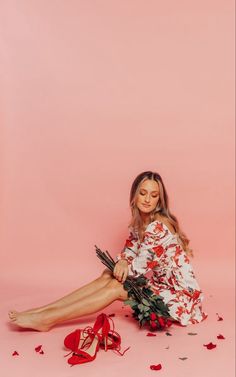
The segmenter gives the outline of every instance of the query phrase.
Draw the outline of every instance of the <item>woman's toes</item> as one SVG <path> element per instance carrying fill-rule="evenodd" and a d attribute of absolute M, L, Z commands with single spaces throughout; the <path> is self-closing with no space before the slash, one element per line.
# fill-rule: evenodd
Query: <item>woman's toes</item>
<path fill-rule="evenodd" d="M 17 311 L 13 310 L 11 311 L 9 311 L 8 314 L 11 319 L 16 318 L 18 313 Z"/>

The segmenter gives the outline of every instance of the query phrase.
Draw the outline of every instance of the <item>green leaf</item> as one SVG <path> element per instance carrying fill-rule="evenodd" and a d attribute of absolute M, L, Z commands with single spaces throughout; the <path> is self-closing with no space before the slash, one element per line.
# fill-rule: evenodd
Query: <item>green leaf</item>
<path fill-rule="evenodd" d="M 144 305 L 143 304 L 139 304 L 138 307 L 142 312 L 144 308 Z"/>
<path fill-rule="evenodd" d="M 147 306 L 150 306 L 150 303 L 144 298 L 143 297 L 142 302 L 143 304 Z"/>
<path fill-rule="evenodd" d="M 143 326 L 147 321 L 144 317 L 140 322 L 141 326 Z"/>
<path fill-rule="evenodd" d="M 132 308 L 136 306 L 136 302 L 132 300 L 125 300 L 124 303 L 124 305 L 130 305 Z"/>

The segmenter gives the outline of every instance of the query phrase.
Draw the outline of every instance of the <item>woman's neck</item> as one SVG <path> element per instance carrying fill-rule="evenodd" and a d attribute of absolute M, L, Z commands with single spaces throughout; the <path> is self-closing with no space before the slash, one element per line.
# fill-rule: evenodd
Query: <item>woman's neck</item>
<path fill-rule="evenodd" d="M 148 214 L 143 214 L 143 213 L 140 215 L 144 226 L 147 226 L 150 222 L 150 215 Z"/>

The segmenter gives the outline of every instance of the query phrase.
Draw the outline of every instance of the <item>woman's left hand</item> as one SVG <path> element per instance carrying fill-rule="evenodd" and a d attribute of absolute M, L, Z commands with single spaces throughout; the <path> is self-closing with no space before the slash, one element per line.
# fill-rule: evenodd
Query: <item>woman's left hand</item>
<path fill-rule="evenodd" d="M 113 274 L 116 279 L 123 284 L 125 281 L 128 275 L 128 261 L 124 259 L 120 259 L 116 264 L 113 271 Z"/>

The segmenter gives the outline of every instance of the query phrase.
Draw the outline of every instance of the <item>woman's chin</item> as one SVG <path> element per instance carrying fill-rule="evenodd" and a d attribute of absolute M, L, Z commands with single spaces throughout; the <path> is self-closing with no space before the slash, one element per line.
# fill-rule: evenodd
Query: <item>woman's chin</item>
<path fill-rule="evenodd" d="M 140 213 L 143 214 L 149 214 L 153 211 L 149 208 L 142 207 L 142 209 L 139 209 Z"/>

